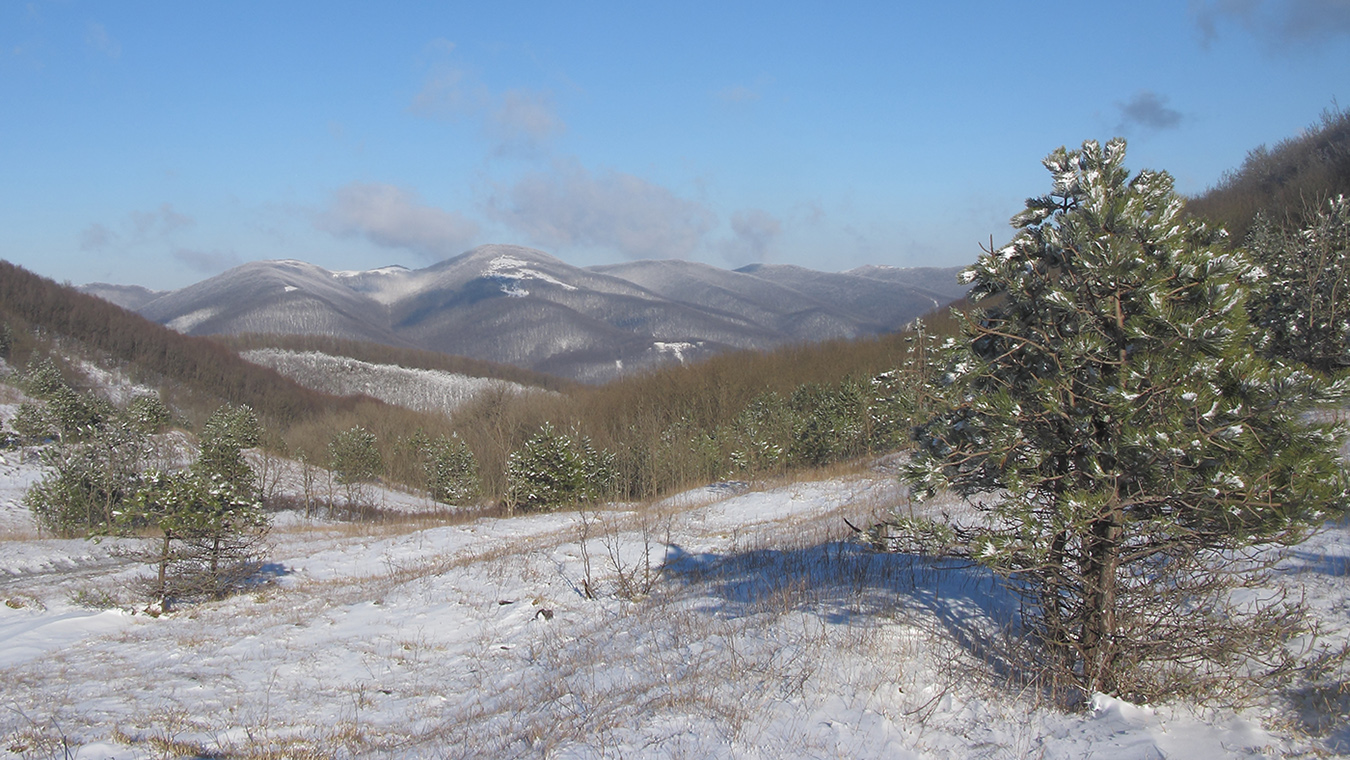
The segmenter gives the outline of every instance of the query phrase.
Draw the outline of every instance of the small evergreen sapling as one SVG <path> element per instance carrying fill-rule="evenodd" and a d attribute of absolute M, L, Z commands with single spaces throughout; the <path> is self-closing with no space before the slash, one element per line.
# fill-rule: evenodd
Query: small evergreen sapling
<path fill-rule="evenodd" d="M 135 496 L 116 512 L 115 520 L 104 532 L 118 535 L 147 534 L 141 558 L 157 570 L 152 591 L 162 611 L 168 611 L 173 599 L 219 597 L 252 575 L 269 525 L 258 498 L 253 470 L 243 458 L 242 447 L 256 443 L 261 430 L 251 408 L 226 406 L 216 411 L 202 428 L 200 456 L 190 469 L 172 473 L 150 472 Z"/>
<path fill-rule="evenodd" d="M 379 478 L 384 473 L 384 463 L 375 434 L 360 425 L 334 435 L 329 444 L 330 467 L 338 481 L 345 488 L 348 506 L 356 506 L 363 498 L 363 485 Z"/>
<path fill-rule="evenodd" d="M 1232 602 L 1233 587 L 1257 579 L 1263 545 L 1294 543 L 1350 504 L 1350 493 L 1338 449 L 1344 430 L 1309 421 L 1306 411 L 1346 394 L 1345 383 L 1330 388 L 1311 374 L 1270 363 L 1253 352 L 1244 298 L 1261 273 L 1243 253 L 1226 250 L 1220 234 L 1185 216 L 1169 174 L 1150 171 L 1128 176 L 1123 140 L 1054 151 L 1045 161 L 1054 187 L 1013 219 L 1016 235 L 1007 246 L 984 254 L 966 273 L 975 304 L 993 304 L 963 320 L 964 338 L 944 350 L 947 370 L 934 388 L 945 404 L 916 431 L 918 446 L 906 476 L 923 492 L 946 486 L 965 496 L 990 495 L 976 502 L 987 520 L 963 531 L 970 556 L 1013 579 L 1033 610 L 1025 621 L 1041 640 L 1059 677 L 1084 697 L 1099 691 L 1145 700 L 1220 685 L 1233 675 L 1224 664 L 1269 658 L 1276 669 L 1287 664 L 1281 644 L 1299 620 L 1299 607 L 1261 599 L 1245 607 Z"/>
<path fill-rule="evenodd" d="M 562 506 L 592 501 L 612 495 L 616 487 L 616 465 L 614 456 L 609 452 L 595 449 L 589 439 L 584 437 L 577 441 L 567 434 L 558 432 L 547 422 L 536 435 L 527 440 L 522 449 L 512 452 L 507 461 L 508 508 L 519 507 L 534 510 L 552 510 Z"/>
<path fill-rule="evenodd" d="M 427 453 L 427 475 L 428 489 L 436 501 L 453 504 L 465 504 L 477 499 L 481 492 L 479 469 L 474 454 L 457 434 L 450 437 L 442 436 L 429 446 Z"/>

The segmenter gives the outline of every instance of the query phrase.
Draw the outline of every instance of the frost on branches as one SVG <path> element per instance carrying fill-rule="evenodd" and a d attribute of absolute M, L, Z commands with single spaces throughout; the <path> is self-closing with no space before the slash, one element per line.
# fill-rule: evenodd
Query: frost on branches
<path fill-rule="evenodd" d="M 612 453 L 595 449 L 588 438 L 575 439 L 546 423 L 520 450 L 511 453 L 507 463 L 508 507 L 513 510 L 517 507 L 529 510 L 553 510 L 563 506 L 593 501 L 612 495 L 616 487 L 617 479 L 615 458 Z"/>
<path fill-rule="evenodd" d="M 1268 599 L 1238 604 L 1233 592 L 1262 572 L 1262 545 L 1296 542 L 1350 502 L 1338 448 L 1344 430 L 1310 422 L 1305 412 L 1347 390 L 1265 360 L 1254 352 L 1244 299 L 1260 272 L 1244 255 L 1221 246 L 1224 234 L 1186 216 L 1169 174 L 1144 170 L 1132 178 L 1124 167 L 1125 142 L 1117 140 L 1053 152 L 1044 162 L 1052 177 L 1052 192 L 1030 200 L 1012 221 L 1017 233 L 1007 246 L 984 255 L 966 272 L 978 310 L 963 321 L 964 338 L 946 349 L 940 409 L 916 430 L 918 446 L 907 476 L 922 491 L 945 487 L 972 498 L 988 519 L 962 536 L 969 555 L 1011 579 L 1028 603 L 1027 627 L 1037 635 L 1056 681 L 1084 698 L 1101 691 L 1140 701 L 1225 687 L 1239 673 L 1288 671 L 1283 641 L 1298 631 L 1299 605 Z"/>
<path fill-rule="evenodd" d="M 1350 200 L 1340 195 L 1315 214 L 1309 226 L 1297 231 L 1280 230 L 1259 216 L 1247 241 L 1253 257 L 1269 274 L 1266 287 L 1252 302 L 1250 310 L 1256 323 L 1267 331 L 1267 352 L 1300 361 L 1320 371 L 1328 372 L 1350 367 Z"/>

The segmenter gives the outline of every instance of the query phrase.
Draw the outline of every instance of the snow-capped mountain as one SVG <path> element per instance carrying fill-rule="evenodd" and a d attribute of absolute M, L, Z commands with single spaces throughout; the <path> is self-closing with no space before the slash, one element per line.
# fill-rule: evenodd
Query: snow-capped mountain
<path fill-rule="evenodd" d="M 331 271 L 295 260 L 251 262 L 183 289 L 163 294 L 136 307 L 142 315 L 188 334 L 254 333 L 319 334 L 421 348 L 507 363 L 584 381 L 601 382 L 623 373 L 674 361 L 687 361 L 732 348 L 768 348 L 779 344 L 875 334 L 898 329 L 906 322 L 961 295 L 954 268 L 945 271 L 951 285 L 945 292 L 906 284 L 903 272 L 915 271 L 917 279 L 932 278 L 932 270 L 893 270 L 878 278 L 860 272 L 829 274 L 796 267 L 764 266 L 732 271 L 687 261 L 645 261 L 588 268 L 575 267 L 541 251 L 511 245 L 486 245 L 423 269 L 389 266 L 366 271 Z"/>

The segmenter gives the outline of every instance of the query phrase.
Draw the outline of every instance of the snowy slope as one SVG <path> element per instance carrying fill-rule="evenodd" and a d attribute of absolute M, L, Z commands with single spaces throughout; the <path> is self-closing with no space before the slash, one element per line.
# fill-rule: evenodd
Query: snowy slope
<path fill-rule="evenodd" d="M 0 621 L 0 757 L 136 758 L 221 755 L 311 757 L 855 757 L 1238 758 L 1350 750 L 1344 723 L 1316 728 L 1294 714 L 1259 706 L 1237 714 L 1179 705 L 1146 708 L 1100 696 L 1089 714 L 1065 714 L 994 676 L 980 643 L 997 638 L 1015 604 L 981 569 L 936 567 L 915 556 L 874 554 L 849 541 L 842 517 L 861 522 L 905 500 L 888 473 L 875 472 L 818 482 L 792 482 L 757 491 L 735 482 L 701 489 L 650 506 L 437 524 L 420 521 L 350 524 L 287 518 L 274 534 L 270 583 L 246 594 L 156 618 L 134 613 L 125 586 L 137 571 L 104 545 L 36 539 L 8 527 L 0 542 Z M 1288 564 L 1287 582 L 1308 591 L 1315 610 L 1333 638 L 1350 630 L 1345 584 L 1350 529 L 1342 525 L 1305 544 Z M 13 467 L 2 477 L 28 477 Z"/>
<path fill-rule="evenodd" d="M 329 355 L 318 352 L 299 352 L 276 349 L 261 349 L 242 352 L 241 356 L 248 361 L 271 368 L 310 389 L 337 395 L 367 395 L 395 405 L 422 412 L 448 414 L 486 389 L 503 386 L 513 393 L 527 392 L 525 386 L 506 381 L 435 370 L 408 368 L 394 365 L 374 364 L 347 357 Z"/>

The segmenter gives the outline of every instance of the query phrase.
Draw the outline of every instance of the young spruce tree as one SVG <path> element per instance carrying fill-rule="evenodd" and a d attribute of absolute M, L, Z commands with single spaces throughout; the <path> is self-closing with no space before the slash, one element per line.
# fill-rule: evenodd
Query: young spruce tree
<path fill-rule="evenodd" d="M 1243 298 L 1262 270 L 1220 245 L 1223 235 L 1186 216 L 1169 174 L 1147 170 L 1130 178 L 1122 140 L 1101 146 L 1092 140 L 1073 152 L 1060 148 L 1045 159 L 1054 187 L 1013 219 L 1016 235 L 1006 247 L 986 253 L 966 273 L 975 303 L 989 305 L 963 321 L 965 338 L 946 349 L 949 371 L 940 380 L 946 405 L 916 430 L 918 447 L 907 476 L 918 486 L 950 488 L 974 500 L 988 518 L 967 536 L 972 557 L 1014 580 L 1032 610 L 1027 620 L 1061 676 L 1084 697 L 1099 691 L 1142 700 L 1217 685 L 1228 664 L 1278 656 L 1300 610 L 1275 600 L 1239 605 L 1231 592 L 1258 568 L 1262 545 L 1295 542 L 1350 503 L 1346 475 L 1337 451 L 1344 430 L 1310 421 L 1305 412 L 1347 390 L 1325 386 L 1313 375 L 1264 360 L 1253 351 Z"/>

